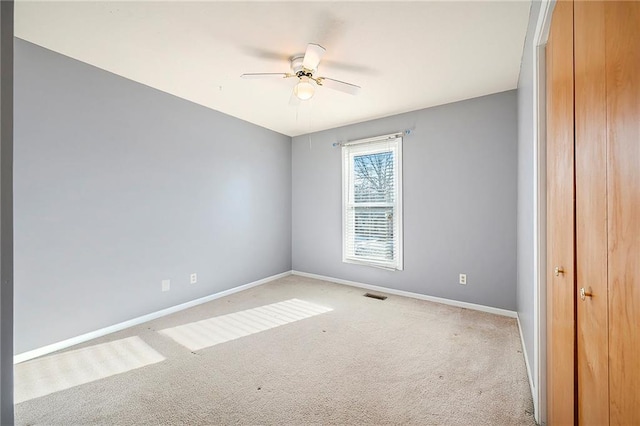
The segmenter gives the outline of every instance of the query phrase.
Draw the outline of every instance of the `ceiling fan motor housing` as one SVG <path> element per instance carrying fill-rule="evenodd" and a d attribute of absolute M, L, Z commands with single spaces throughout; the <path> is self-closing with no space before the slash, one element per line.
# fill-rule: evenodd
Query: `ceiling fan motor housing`
<path fill-rule="evenodd" d="M 291 58 L 291 68 L 294 74 L 295 74 L 299 77 L 304 76 L 312 77 L 310 76 L 318 69 L 310 70 L 303 67 L 304 55 L 298 55 Z"/>

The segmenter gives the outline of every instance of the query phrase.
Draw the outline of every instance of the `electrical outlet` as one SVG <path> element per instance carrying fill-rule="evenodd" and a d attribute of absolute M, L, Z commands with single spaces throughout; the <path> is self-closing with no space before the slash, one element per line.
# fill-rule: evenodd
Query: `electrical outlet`
<path fill-rule="evenodd" d="M 459 284 L 464 285 L 468 284 L 467 283 L 467 278 L 466 274 L 459 274 Z"/>
<path fill-rule="evenodd" d="M 170 290 L 170 280 L 162 280 L 162 292 L 166 292 Z"/>
<path fill-rule="evenodd" d="M 190 283 L 193 284 L 197 283 L 197 275 L 196 273 L 192 273 L 190 276 Z"/>

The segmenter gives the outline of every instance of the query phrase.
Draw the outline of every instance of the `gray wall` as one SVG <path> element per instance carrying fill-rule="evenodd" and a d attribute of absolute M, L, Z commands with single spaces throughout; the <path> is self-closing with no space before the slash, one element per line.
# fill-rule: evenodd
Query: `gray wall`
<path fill-rule="evenodd" d="M 516 178 L 517 155 L 516 91 L 511 91 L 297 137 L 293 138 L 292 187 L 293 219 L 292 228 L 294 270 L 512 310 L 516 309 Z M 405 129 L 415 129 L 404 141 L 404 271 L 394 272 L 364 266 L 341 263 L 341 150 L 332 146 L 333 142 L 375 136 Z M 467 286 L 458 284 L 458 273 L 467 273 Z"/>
<path fill-rule="evenodd" d="M 528 27 L 521 66 L 518 88 L 518 194 L 517 221 L 518 236 L 517 247 L 517 308 L 526 352 L 532 371 L 534 366 L 534 252 L 534 197 L 534 142 L 533 138 L 534 124 L 533 98 L 534 70 L 533 56 L 534 48 L 534 34 L 541 3 L 534 0 L 531 7 Z M 535 378 L 538 372 L 531 371 Z"/>
<path fill-rule="evenodd" d="M 7 426 L 14 424 L 13 390 L 13 235 L 12 167 L 13 159 L 13 51 L 14 5 L 12 0 L 0 2 L 0 424 Z"/>
<path fill-rule="evenodd" d="M 17 39 L 15 52 L 15 352 L 20 353 L 291 269 L 291 138 L 245 122 L 139 84 Z M 162 279 L 171 279 L 171 291 L 161 292 Z M 189 273 L 197 272 L 199 283 L 189 285 Z"/>

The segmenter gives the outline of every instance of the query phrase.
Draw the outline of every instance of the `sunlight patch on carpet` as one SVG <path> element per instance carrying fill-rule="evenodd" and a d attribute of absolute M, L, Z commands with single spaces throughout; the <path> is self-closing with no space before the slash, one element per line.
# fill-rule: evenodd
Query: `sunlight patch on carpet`
<path fill-rule="evenodd" d="M 165 358 L 138 337 L 134 336 L 127 338 L 44 357 L 18 364 L 14 366 L 14 400 L 16 404 L 22 402 L 104 378 L 163 361 Z"/>
<path fill-rule="evenodd" d="M 159 332 L 169 337 L 178 343 L 193 351 L 209 347 L 256 333 L 331 311 L 334 309 L 297 299 L 291 299 L 285 301 L 246 310 L 161 330 Z"/>

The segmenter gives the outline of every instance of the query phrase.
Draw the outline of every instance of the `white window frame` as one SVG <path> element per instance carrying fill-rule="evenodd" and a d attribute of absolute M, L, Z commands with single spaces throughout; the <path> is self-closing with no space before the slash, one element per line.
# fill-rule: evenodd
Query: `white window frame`
<path fill-rule="evenodd" d="M 342 144 L 342 226 L 343 262 L 399 271 L 403 270 L 403 229 L 402 164 L 402 133 L 349 142 Z M 372 154 L 389 151 L 394 151 L 394 173 L 395 195 L 392 205 L 394 213 L 394 261 L 390 262 L 375 261 L 368 259 L 359 258 L 354 255 L 349 255 L 347 245 L 348 210 L 352 204 L 350 186 L 354 180 L 353 175 L 354 171 L 352 165 L 354 155 L 361 155 L 366 152 Z"/>

